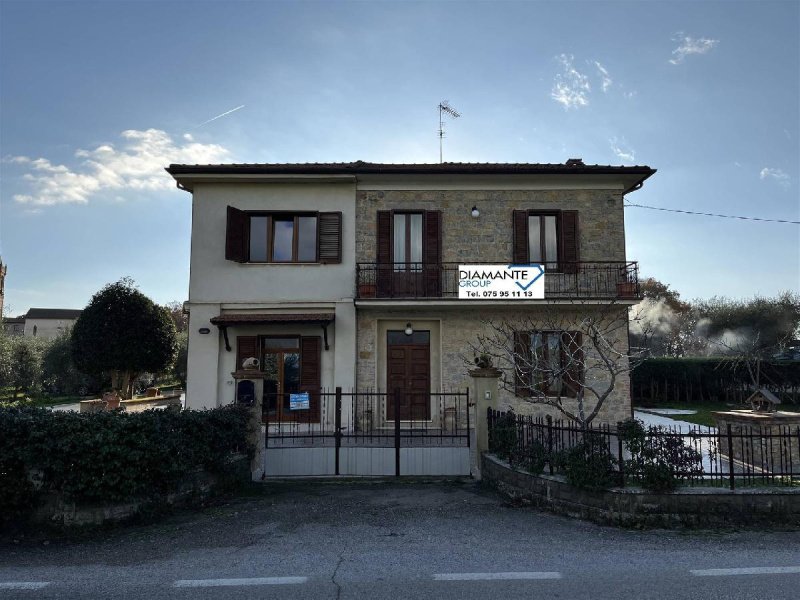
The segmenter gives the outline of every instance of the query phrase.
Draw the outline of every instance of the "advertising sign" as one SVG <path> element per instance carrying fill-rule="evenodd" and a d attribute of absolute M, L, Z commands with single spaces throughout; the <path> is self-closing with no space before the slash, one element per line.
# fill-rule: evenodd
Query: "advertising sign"
<path fill-rule="evenodd" d="M 310 408 L 309 392 L 305 392 L 301 393 L 290 393 L 290 410 L 306 410 Z"/>
<path fill-rule="evenodd" d="M 545 271 L 543 266 L 539 264 L 531 264 L 513 265 L 459 265 L 459 299 L 502 299 L 506 300 L 525 299 L 544 299 L 544 279 Z"/>

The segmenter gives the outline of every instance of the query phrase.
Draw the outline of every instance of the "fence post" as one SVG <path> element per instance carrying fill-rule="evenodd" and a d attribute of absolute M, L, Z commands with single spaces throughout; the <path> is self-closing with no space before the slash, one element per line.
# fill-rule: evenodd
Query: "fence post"
<path fill-rule="evenodd" d="M 394 414 L 395 420 L 394 424 L 395 450 L 395 476 L 400 477 L 400 398 L 401 390 L 397 387 L 394 392 L 394 396 L 393 400 L 394 404 Z"/>
<path fill-rule="evenodd" d="M 472 381 L 472 394 L 475 405 L 475 432 L 476 440 L 474 457 L 471 452 L 471 470 L 476 480 L 481 478 L 480 470 L 481 454 L 489 450 L 489 422 L 488 417 L 489 409 L 497 409 L 497 399 L 498 381 L 503 372 L 494 367 L 475 368 L 469 371 Z"/>
<path fill-rule="evenodd" d="M 548 451 L 548 459 L 549 471 L 550 475 L 554 475 L 553 458 L 553 418 L 550 414 L 546 415 L 547 429 Z"/>
<path fill-rule="evenodd" d="M 342 434 L 341 420 L 342 398 L 342 388 L 337 386 L 335 389 L 335 420 L 334 424 L 335 430 L 334 434 L 335 442 L 335 475 L 340 475 L 340 454 Z"/>
<path fill-rule="evenodd" d="M 729 422 L 726 427 L 727 433 L 728 459 L 729 461 L 729 486 L 731 490 L 735 490 L 734 463 L 733 449 L 732 430 L 731 425 Z"/>

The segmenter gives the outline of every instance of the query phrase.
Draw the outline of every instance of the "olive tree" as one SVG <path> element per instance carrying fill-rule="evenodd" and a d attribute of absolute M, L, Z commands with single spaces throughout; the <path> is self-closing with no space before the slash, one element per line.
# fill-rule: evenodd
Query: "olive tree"
<path fill-rule="evenodd" d="M 111 377 L 113 387 L 119 390 L 123 397 L 128 398 L 132 396 L 134 380 L 138 374 L 145 372 L 160 372 L 170 367 L 174 361 L 176 350 L 176 333 L 174 324 L 167 311 L 156 304 L 135 288 L 134 282 L 127 277 L 107 285 L 95 294 L 74 325 L 72 332 L 72 356 L 77 367 L 83 372 L 91 374 L 108 373 Z"/>

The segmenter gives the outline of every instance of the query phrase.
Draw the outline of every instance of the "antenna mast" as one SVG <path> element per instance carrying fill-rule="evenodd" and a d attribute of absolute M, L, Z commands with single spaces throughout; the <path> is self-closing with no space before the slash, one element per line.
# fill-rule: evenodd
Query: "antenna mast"
<path fill-rule="evenodd" d="M 444 134 L 444 113 L 450 114 L 453 118 L 457 118 L 461 116 L 459 112 L 450 106 L 447 100 L 444 100 L 438 104 L 439 116 L 439 127 L 438 131 L 440 156 L 440 163 L 443 163 L 443 154 L 442 150 Z"/>

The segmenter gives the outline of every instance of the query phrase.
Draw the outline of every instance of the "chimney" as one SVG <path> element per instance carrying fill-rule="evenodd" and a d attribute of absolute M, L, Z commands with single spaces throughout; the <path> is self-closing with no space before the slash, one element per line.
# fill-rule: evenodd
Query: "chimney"
<path fill-rule="evenodd" d="M 584 166 L 584 164 L 582 158 L 569 158 L 566 162 L 567 167 L 568 166 Z"/>

